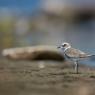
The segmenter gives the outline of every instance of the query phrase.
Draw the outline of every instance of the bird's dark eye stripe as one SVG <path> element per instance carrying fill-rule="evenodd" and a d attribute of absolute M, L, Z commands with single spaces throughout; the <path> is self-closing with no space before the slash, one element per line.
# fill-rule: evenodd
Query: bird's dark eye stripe
<path fill-rule="evenodd" d="M 63 47 L 67 45 L 65 44 L 61 46 L 63 46 Z"/>

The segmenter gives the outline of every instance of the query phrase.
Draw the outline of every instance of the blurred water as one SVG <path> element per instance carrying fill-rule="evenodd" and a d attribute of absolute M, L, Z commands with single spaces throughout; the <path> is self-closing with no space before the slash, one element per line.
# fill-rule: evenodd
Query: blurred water
<path fill-rule="evenodd" d="M 19 1 L 16 2 L 17 4 L 11 1 L 11 3 L 9 2 L 2 2 L 0 5 L 4 6 L 0 8 L 0 45 L 0 49 L 6 48 L 23 46 L 38 45 L 56 45 L 56 46 L 62 43 L 62 42 L 66 42 L 71 43 L 72 46 L 79 49 L 91 54 L 95 54 L 95 18 L 92 18 L 86 21 L 83 21 L 78 23 L 74 23 L 66 24 L 66 22 L 64 22 L 64 17 L 62 16 L 57 16 L 56 14 L 48 13 L 40 12 L 39 10 L 33 13 L 33 9 L 39 8 L 41 3 L 43 2 L 42 7 L 43 5 L 44 12 L 46 7 L 47 10 L 48 8 L 53 11 L 55 11 L 59 13 L 58 10 L 61 10 L 62 10 L 63 13 L 63 5 L 64 5 L 66 1 L 68 4 L 74 2 L 75 2 L 74 5 L 80 4 L 78 2 L 81 4 L 81 1 L 75 1 L 76 0 L 69 1 L 71 0 L 65 1 L 65 0 L 64 1 L 64 4 L 62 3 L 63 1 L 57 0 L 55 5 L 54 0 L 48 0 L 46 1 L 40 0 L 38 5 L 38 0 L 33 1 L 33 0 L 29 0 L 28 0 L 27 5 L 25 0 L 24 0 L 24 2 L 21 1 L 20 4 L 19 3 Z M 94 57 L 90 59 L 92 60 L 85 61 L 82 63 L 86 63 L 88 64 L 95 65 L 95 59 Z M 30 11 L 26 12 L 22 12 L 22 8 L 27 10 L 31 10 L 31 13 Z M 12 10 L 9 9 L 16 5 L 17 10 L 17 12 L 15 8 Z M 82 2 L 84 2 L 83 5 L 85 4 L 85 0 Z M 21 4 L 22 5 L 21 7 L 17 6 L 20 5 Z M 30 1 L 32 2 L 32 4 L 28 4 L 30 3 Z M 58 1 L 59 3 L 58 5 L 57 3 Z M 52 3 L 50 6 L 51 1 Z M 6 6 L 2 5 L 5 4 Z M 86 1 L 88 2 L 87 4 L 90 2 Z M 9 7 L 8 5 L 10 3 Z M 56 10 L 58 8 L 60 9 Z M 93 1 L 94 2 L 93 0 L 91 2 Z M 60 8 L 59 7 L 60 5 Z"/>

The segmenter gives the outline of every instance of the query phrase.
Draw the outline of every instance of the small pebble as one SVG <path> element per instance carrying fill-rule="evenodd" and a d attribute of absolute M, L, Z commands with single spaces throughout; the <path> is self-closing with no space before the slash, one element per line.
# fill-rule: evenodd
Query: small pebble
<path fill-rule="evenodd" d="M 38 65 L 40 69 L 46 68 L 45 67 L 45 66 L 44 62 L 40 62 Z"/>

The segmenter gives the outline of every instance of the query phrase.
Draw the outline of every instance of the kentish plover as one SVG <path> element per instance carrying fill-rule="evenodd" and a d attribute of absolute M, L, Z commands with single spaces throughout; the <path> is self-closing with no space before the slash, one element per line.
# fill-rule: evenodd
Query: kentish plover
<path fill-rule="evenodd" d="M 62 43 L 59 47 L 58 45 L 59 50 L 60 48 L 66 58 L 73 61 L 75 65 L 75 72 L 78 73 L 78 61 L 83 58 L 87 58 L 92 56 L 94 55 L 90 55 L 79 50 L 74 48 L 72 48 L 70 44 L 66 42 Z"/>

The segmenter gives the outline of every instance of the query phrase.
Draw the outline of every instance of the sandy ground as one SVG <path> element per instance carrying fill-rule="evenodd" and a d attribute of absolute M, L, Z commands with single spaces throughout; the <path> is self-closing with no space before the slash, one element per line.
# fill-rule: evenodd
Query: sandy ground
<path fill-rule="evenodd" d="M 17 61 L 1 60 L 0 63 L 0 95 L 95 95 L 95 73 L 94 69 L 87 67 L 82 67 L 80 68 L 80 72 L 79 74 L 75 74 L 73 69 L 73 65 L 71 63 L 71 65 L 65 62 L 47 61 L 34 61 L 30 62 L 26 61 Z"/>

